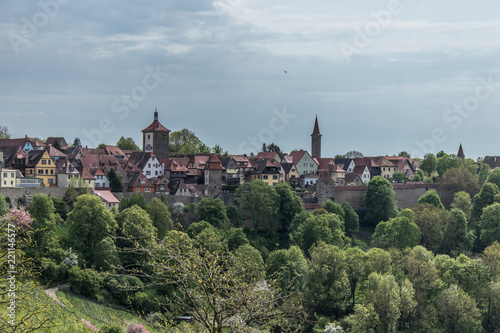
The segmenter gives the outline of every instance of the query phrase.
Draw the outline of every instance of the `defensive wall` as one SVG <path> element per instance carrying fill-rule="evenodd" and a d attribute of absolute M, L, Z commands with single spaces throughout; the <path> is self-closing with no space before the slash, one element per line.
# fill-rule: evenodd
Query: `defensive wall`
<path fill-rule="evenodd" d="M 418 198 L 429 190 L 436 190 L 439 196 L 440 193 L 439 188 L 439 184 L 413 183 L 408 183 L 406 184 L 393 184 L 393 187 L 397 204 L 399 209 L 412 208 L 417 202 Z M 334 198 L 337 203 L 347 202 L 356 210 L 364 210 L 367 208 L 364 202 L 366 189 L 366 185 L 361 185 L 357 186 L 336 186 L 334 190 Z"/>
<path fill-rule="evenodd" d="M 405 184 L 392 184 L 399 209 L 410 208 L 415 205 L 419 197 L 429 190 L 436 190 L 440 195 L 439 184 L 409 183 Z M 349 203 L 355 210 L 362 210 L 366 209 L 364 201 L 366 185 L 358 186 L 336 186 L 334 189 L 334 201 L 340 204 L 345 201 Z M 25 197 L 30 197 L 36 193 L 40 193 L 61 198 L 64 196 L 65 188 L 50 187 L 44 188 L 0 188 L 0 194 L 5 197 L 9 197 L 13 205 L 20 197 L 23 201 Z M 168 204 L 179 203 L 199 203 L 202 197 L 190 197 L 166 195 L 164 198 Z M 225 192 L 216 197 L 220 199 L 227 205 L 231 204 L 234 198 L 234 194 Z M 119 201 L 124 197 L 129 197 L 136 193 L 130 192 L 125 192 L 121 193 L 114 193 Z M 160 198 L 161 194 L 142 193 L 148 202 L 154 197 Z"/>

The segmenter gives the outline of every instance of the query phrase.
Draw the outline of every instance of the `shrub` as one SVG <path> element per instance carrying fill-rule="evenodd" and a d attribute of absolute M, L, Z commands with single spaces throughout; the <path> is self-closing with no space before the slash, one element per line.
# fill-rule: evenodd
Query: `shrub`
<path fill-rule="evenodd" d="M 70 289 L 73 293 L 81 295 L 87 297 L 92 298 L 96 298 L 103 284 L 103 277 L 97 272 L 89 268 L 81 269 L 77 266 L 73 266 L 69 271 L 69 275 Z"/>
<path fill-rule="evenodd" d="M 99 333 L 123 333 L 124 331 L 119 325 L 113 324 L 104 324 L 99 331 Z"/>
<path fill-rule="evenodd" d="M 127 327 L 127 333 L 148 333 L 150 332 L 146 330 L 142 324 L 138 324 L 134 326 L 131 325 L 133 324 L 128 324 Z"/>

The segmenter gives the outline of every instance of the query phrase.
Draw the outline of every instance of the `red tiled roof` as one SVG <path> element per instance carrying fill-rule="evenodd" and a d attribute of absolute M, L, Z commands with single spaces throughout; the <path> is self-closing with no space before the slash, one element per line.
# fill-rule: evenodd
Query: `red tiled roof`
<path fill-rule="evenodd" d="M 329 172 L 324 172 L 320 175 L 322 176 L 318 179 L 318 182 L 333 182 L 333 180 L 328 173 Z"/>
<path fill-rule="evenodd" d="M 261 158 L 274 159 L 276 157 L 277 153 L 275 152 L 259 152 L 256 156 L 257 158 Z M 278 157 L 279 159 L 279 154 Z"/>
<path fill-rule="evenodd" d="M 162 132 L 160 131 L 166 132 L 170 132 L 170 130 L 169 130 L 162 125 L 159 121 L 155 120 L 150 124 L 150 125 L 143 130 L 142 129 L 143 134 L 145 132 Z"/>
<path fill-rule="evenodd" d="M 297 151 L 293 151 L 288 155 L 291 157 L 292 161 L 293 164 L 297 165 L 297 164 L 304 155 L 307 152 L 304 150 L 299 150 Z"/>
<path fill-rule="evenodd" d="M 104 202 L 111 203 L 120 203 L 120 202 L 110 191 L 106 190 L 95 190 L 94 193 L 101 198 Z"/>
<path fill-rule="evenodd" d="M 205 167 L 209 170 L 224 170 L 224 169 L 219 158 L 214 154 L 215 155 L 211 155 L 208 161 L 207 167 Z"/>
<path fill-rule="evenodd" d="M 50 145 L 49 146 L 48 151 L 50 156 L 53 157 L 65 157 L 68 156 L 57 149 Z"/>
<path fill-rule="evenodd" d="M 319 129 L 317 115 L 316 117 L 314 127 L 313 134 L 312 132 L 311 136 L 321 136 Z"/>

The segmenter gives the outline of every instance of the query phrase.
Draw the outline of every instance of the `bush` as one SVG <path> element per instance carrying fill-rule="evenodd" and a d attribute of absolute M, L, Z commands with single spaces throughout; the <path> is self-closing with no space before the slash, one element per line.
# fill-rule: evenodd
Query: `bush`
<path fill-rule="evenodd" d="M 73 266 L 69 271 L 69 275 L 70 289 L 73 293 L 87 297 L 92 298 L 96 298 L 103 284 L 104 279 L 99 273 L 94 270 L 87 268 L 82 270 L 77 266 Z"/>
<path fill-rule="evenodd" d="M 119 325 L 113 324 L 104 324 L 99 331 L 101 333 L 123 333 L 124 331 Z"/>
<path fill-rule="evenodd" d="M 127 331 L 127 333 L 148 333 L 150 332 L 145 329 L 142 324 L 138 324 L 134 326 L 133 326 L 130 324 L 128 324 Z"/>

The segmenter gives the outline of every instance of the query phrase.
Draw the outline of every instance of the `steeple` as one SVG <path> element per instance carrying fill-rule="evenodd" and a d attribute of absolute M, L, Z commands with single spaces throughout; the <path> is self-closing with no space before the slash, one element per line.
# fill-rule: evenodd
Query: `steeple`
<path fill-rule="evenodd" d="M 458 156 L 459 158 L 464 159 L 465 157 L 462 146 L 462 144 L 460 144 L 459 149 L 457 154 L 457 158 Z"/>
<path fill-rule="evenodd" d="M 154 121 L 158 121 L 158 113 L 157 108 L 155 108 L 154 117 Z"/>
<path fill-rule="evenodd" d="M 311 135 L 311 156 L 314 158 L 321 158 L 321 139 L 322 135 L 319 130 L 318 119 L 316 114 L 316 117 L 313 132 Z"/>
<path fill-rule="evenodd" d="M 316 114 L 316 116 L 313 132 L 311 135 L 312 136 L 318 135 L 321 136 L 319 129 L 318 121 L 317 116 Z"/>

